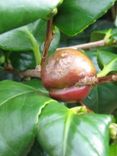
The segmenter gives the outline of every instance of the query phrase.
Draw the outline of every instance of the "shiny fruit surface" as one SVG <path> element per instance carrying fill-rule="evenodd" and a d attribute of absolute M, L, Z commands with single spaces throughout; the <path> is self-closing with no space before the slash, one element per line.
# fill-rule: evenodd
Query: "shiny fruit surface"
<path fill-rule="evenodd" d="M 43 83 L 45 87 L 49 90 L 50 94 L 50 96 L 58 100 L 65 101 L 78 101 L 83 99 L 87 96 L 90 91 L 91 86 L 76 87 L 76 82 L 77 84 L 79 83 L 77 82 L 86 77 L 91 77 L 95 76 L 96 72 L 96 70 L 92 62 L 83 52 L 73 49 L 68 48 L 68 49 L 57 50 L 51 57 L 49 57 L 46 63 L 42 68 L 42 72 L 41 74 Z M 83 94 L 84 92 L 84 96 Z"/>
<path fill-rule="evenodd" d="M 57 100 L 63 101 L 66 102 L 70 102 L 81 101 L 87 97 L 90 92 L 91 88 L 90 86 L 84 86 L 82 87 L 72 87 L 68 88 L 60 89 L 51 90 L 49 94 L 50 94 L 51 97 Z"/>

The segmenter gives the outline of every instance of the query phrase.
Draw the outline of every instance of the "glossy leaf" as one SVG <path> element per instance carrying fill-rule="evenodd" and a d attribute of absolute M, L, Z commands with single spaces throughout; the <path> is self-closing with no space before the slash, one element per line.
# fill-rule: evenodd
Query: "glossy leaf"
<path fill-rule="evenodd" d="M 112 144 L 110 147 L 110 155 L 108 156 L 116 156 L 117 154 L 117 142 L 116 144 Z"/>
<path fill-rule="evenodd" d="M 101 77 L 105 76 L 111 72 L 116 72 L 117 70 L 117 55 L 115 54 L 110 53 L 105 51 L 100 51 L 98 55 L 98 59 L 101 65 L 102 63 L 103 67 L 102 71 L 99 72 L 97 76 L 100 77 Z"/>
<path fill-rule="evenodd" d="M 117 107 L 117 89 L 117 83 L 110 83 L 106 84 L 103 84 L 95 86 L 92 90 L 88 97 L 84 100 L 84 104 L 85 104 L 91 109 L 95 112 L 98 113 L 110 113 L 114 112 Z M 105 47 L 103 48 L 93 49 L 86 52 L 86 53 L 92 60 L 93 61 L 96 68 L 98 72 L 109 62 L 117 56 L 117 55 L 111 52 L 116 52 L 116 48 L 109 48 Z"/>
<path fill-rule="evenodd" d="M 112 36 L 113 34 L 113 38 L 116 42 L 117 43 L 117 29 L 114 29 L 112 33 L 113 33 Z M 117 44 L 116 45 L 117 48 Z"/>
<path fill-rule="evenodd" d="M 33 87 L 37 89 L 48 96 L 48 92 L 44 87 L 41 80 L 39 79 L 33 79 L 31 80 L 27 80 L 23 82 L 23 83 Z"/>
<path fill-rule="evenodd" d="M 99 85 L 94 87 L 89 96 L 85 99 L 84 104 L 85 104 L 91 109 L 97 113 L 107 113 L 109 114 L 113 112 L 117 109 L 117 83 L 107 83 L 109 84 L 105 84 Z"/>
<path fill-rule="evenodd" d="M 6 51 L 19 52 L 29 51 L 33 51 L 36 59 L 37 64 L 39 64 L 41 59 L 41 55 L 40 50 L 42 53 L 46 34 L 46 30 L 47 22 L 43 20 L 39 19 L 41 20 L 37 20 L 37 21 L 25 26 L 18 28 L 2 34 L 0 36 L 0 48 Z M 58 46 L 60 39 L 60 33 L 58 28 L 56 26 L 53 31 L 53 39 L 50 46 L 49 50 L 49 54 L 51 54 L 55 51 Z M 19 54 L 12 54 L 15 55 L 21 55 Z M 11 56 L 11 58 L 14 59 L 13 57 L 15 56 Z M 19 62 L 18 60 L 14 60 Z M 17 57 L 15 57 L 15 58 L 19 58 Z M 25 60 L 24 61 L 25 63 Z"/>
<path fill-rule="evenodd" d="M 0 35 L 0 48 L 4 50 L 17 51 L 23 51 L 32 50 L 33 48 L 33 37 L 31 33 L 28 29 L 29 28 L 25 26 L 25 27 L 18 28 L 14 30 L 12 30 L 8 32 L 4 33 Z"/>
<path fill-rule="evenodd" d="M 104 115 L 99 115 L 91 113 L 89 114 L 79 114 L 79 115 L 72 110 L 69 110 L 64 107 L 63 106 L 62 108 L 60 104 L 55 107 L 54 103 L 53 106 L 48 104 L 41 114 L 39 119 L 38 128 L 38 138 L 39 142 L 42 146 L 48 153 L 49 155 L 56 156 L 79 156 L 77 155 L 83 156 L 87 156 L 87 149 L 88 151 L 88 155 L 93 156 L 91 155 L 100 156 L 108 156 L 109 141 L 108 130 L 108 126 L 111 120 L 112 119 L 108 116 Z"/>
<path fill-rule="evenodd" d="M 43 35 L 45 30 L 46 30 L 46 21 L 42 20 L 37 20 L 37 21 L 22 27 L 9 31 L 0 35 L 0 48 L 4 50 L 11 51 L 26 51 L 33 50 L 36 45 L 39 48 L 38 42 L 40 37 L 45 35 Z M 41 35 L 39 34 L 42 33 Z"/>
<path fill-rule="evenodd" d="M 62 32 L 63 32 L 68 35 L 72 36 L 77 34 L 78 33 L 79 33 L 89 26 L 90 24 L 94 23 L 96 19 L 97 19 L 101 16 L 113 5 L 116 0 L 108 0 L 100 1 L 100 2 L 97 0 L 86 0 L 88 1 L 82 0 L 73 0 L 67 1 L 69 0 L 64 0 L 64 1 L 60 8 L 59 7 L 59 11 L 55 20 L 55 22 Z"/>
<path fill-rule="evenodd" d="M 5 57 L 3 52 L 1 50 L 0 53 L 0 65 L 4 63 L 5 61 Z"/>
<path fill-rule="evenodd" d="M 37 90 L 36 89 L 29 86 L 23 84 L 10 81 L 3 81 L 1 82 L 0 83 L 0 156 L 17 156 L 26 155 L 30 148 L 33 143 L 36 133 L 35 134 L 36 126 L 38 121 L 38 117 L 41 113 L 42 108 L 43 108 L 48 104 L 52 102 L 57 103 L 45 96 Z"/>
<path fill-rule="evenodd" d="M 90 155 L 103 156 L 108 156 L 109 144 L 109 138 L 108 127 L 111 121 L 111 117 L 106 115 L 98 115 L 93 113 L 83 114 L 77 114 L 76 111 L 68 109 L 61 102 L 61 104 L 49 98 L 40 92 L 39 90 L 23 84 L 10 81 L 2 81 L 0 84 L 0 156 L 14 156 L 27 155 L 28 150 L 29 151 L 35 137 L 38 136 L 38 140 L 43 148 L 49 155 L 60 156 L 68 156 L 80 154 L 78 155 L 83 156 L 87 155 L 87 148 Z"/>
<path fill-rule="evenodd" d="M 18 1 L 12 0 L 1 0 L 0 3 L 0 33 L 2 33 L 17 27 L 25 25 L 34 21 L 40 18 L 44 18 L 44 19 L 56 13 L 56 10 L 55 10 L 58 5 L 58 4 L 62 2 L 61 0 L 53 0 L 55 1 L 47 0 L 32 0 L 34 1 L 28 0 L 16 0 Z"/>
<path fill-rule="evenodd" d="M 24 51 L 29 51 L 29 50 L 34 52 L 34 55 L 36 60 L 36 64 L 40 64 L 41 60 L 41 55 L 39 49 L 39 44 L 37 39 L 36 41 L 36 37 L 35 32 L 40 30 L 40 24 L 44 25 L 47 22 L 39 20 L 35 22 L 26 26 L 21 27 L 10 31 L 2 34 L 0 36 L 0 48 L 4 50 L 11 51 L 16 51 L 14 52 L 19 51 L 17 52 Z M 44 28 L 46 27 L 42 28 L 45 30 Z"/>
<path fill-rule="evenodd" d="M 102 30 L 94 31 L 92 32 L 91 37 L 91 41 L 94 41 L 104 39 L 104 38 L 109 32 L 110 31 L 110 39 L 115 42 L 116 40 L 117 42 L 117 29 L 115 28 L 111 29 L 109 31 L 109 29 Z M 111 45 L 117 47 L 117 45 L 115 44 L 113 45 Z"/>
<path fill-rule="evenodd" d="M 98 62 L 101 68 L 102 68 L 108 64 L 113 60 L 117 58 L 117 54 L 115 54 L 111 52 L 104 50 L 97 50 L 97 56 Z"/>

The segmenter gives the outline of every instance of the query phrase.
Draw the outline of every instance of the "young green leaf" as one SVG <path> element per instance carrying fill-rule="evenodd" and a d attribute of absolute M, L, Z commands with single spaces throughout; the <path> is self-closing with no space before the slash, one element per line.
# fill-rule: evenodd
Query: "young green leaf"
<path fill-rule="evenodd" d="M 116 72 L 117 70 L 117 55 L 115 54 L 113 54 L 109 52 L 103 51 L 99 51 L 98 56 L 99 63 L 103 68 L 97 75 L 98 77 L 102 77 L 105 76 L 111 72 Z"/>

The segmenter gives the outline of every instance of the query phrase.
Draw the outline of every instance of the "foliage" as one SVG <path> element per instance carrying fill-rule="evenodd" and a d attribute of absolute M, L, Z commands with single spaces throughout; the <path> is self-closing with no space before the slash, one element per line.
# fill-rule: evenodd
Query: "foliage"
<path fill-rule="evenodd" d="M 106 43 L 107 43 L 105 47 L 99 47 L 86 50 L 86 54 L 93 61 L 96 68 L 98 77 L 106 76 L 110 74 L 117 73 L 117 44 L 112 45 L 113 42 L 117 43 L 117 17 L 109 25 L 110 19 L 105 26 L 104 22 L 105 16 L 96 22 L 96 20 L 106 13 L 112 6 L 116 8 L 116 0 L 105 0 L 100 2 L 97 0 L 70 0 L 72 1 L 64 0 L 36 0 L 32 1 L 26 0 L 1 0 L 0 3 L 0 81 L 0 107 L 0 156 L 51 156 L 87 156 L 87 152 L 89 156 L 117 156 L 117 145 L 116 140 L 112 140 L 109 131 L 110 124 L 117 121 L 117 82 L 112 83 L 97 85 L 93 88 L 90 94 L 83 102 L 87 107 L 95 112 L 87 112 L 86 108 L 82 107 L 77 104 L 67 104 L 50 98 L 48 92 L 44 87 L 40 79 L 26 78 L 22 78 L 20 74 L 25 70 L 34 68 L 41 63 L 43 49 L 46 36 L 47 22 L 49 19 L 53 18 L 53 38 L 49 48 L 49 55 L 55 52 L 58 46 L 72 45 L 78 43 L 83 43 L 89 41 L 95 41 L 105 39 Z"/>

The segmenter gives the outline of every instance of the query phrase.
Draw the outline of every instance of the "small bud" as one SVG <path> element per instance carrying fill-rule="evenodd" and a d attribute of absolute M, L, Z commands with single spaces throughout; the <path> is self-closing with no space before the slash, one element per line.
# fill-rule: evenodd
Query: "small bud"
<path fill-rule="evenodd" d="M 115 123 L 111 123 L 109 127 L 109 130 L 111 139 L 116 140 L 117 138 L 117 124 Z"/>
<path fill-rule="evenodd" d="M 88 113 L 87 107 L 85 106 L 79 106 L 77 107 L 70 108 L 72 109 L 70 110 L 77 114 L 79 115 Z"/>

